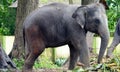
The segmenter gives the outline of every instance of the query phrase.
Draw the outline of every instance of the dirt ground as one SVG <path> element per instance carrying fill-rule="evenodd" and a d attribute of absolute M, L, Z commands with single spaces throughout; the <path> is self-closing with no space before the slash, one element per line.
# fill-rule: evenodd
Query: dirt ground
<path fill-rule="evenodd" d="M 99 69 L 96 71 L 89 71 L 91 70 L 83 71 L 74 71 L 76 70 L 73 71 L 67 70 L 69 62 L 68 61 L 65 65 L 58 69 L 46 69 L 48 68 L 40 69 L 33 69 L 33 71 L 31 72 L 120 72 L 120 55 L 118 58 L 114 57 L 113 59 L 107 59 L 105 56 L 102 61 L 103 63 L 100 65 L 97 64 L 97 56 L 99 55 L 93 54 L 89 55 L 91 56 L 90 59 L 90 63 L 91 67 L 94 67 L 94 69 Z M 15 70 L 12 69 L 8 70 L 0 70 L 0 72 L 21 72 L 21 70 Z M 74 67 L 78 69 L 82 67 L 79 66 Z"/>
<path fill-rule="evenodd" d="M 60 69 L 38 69 L 36 70 L 31 71 L 33 72 L 72 72 L 72 71 Z M 20 70 L 0 70 L 0 72 L 23 72 Z M 29 72 L 28 70 L 27 72 Z"/>

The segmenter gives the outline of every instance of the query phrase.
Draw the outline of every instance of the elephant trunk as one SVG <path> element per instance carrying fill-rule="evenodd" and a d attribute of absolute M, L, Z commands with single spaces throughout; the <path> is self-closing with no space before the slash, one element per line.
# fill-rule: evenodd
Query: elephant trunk
<path fill-rule="evenodd" d="M 101 44 L 98 58 L 98 63 L 100 63 L 101 62 L 103 57 L 108 44 L 110 33 L 109 35 L 109 31 L 108 28 L 106 28 L 102 29 L 104 28 L 100 29 L 99 34 L 101 38 Z"/>

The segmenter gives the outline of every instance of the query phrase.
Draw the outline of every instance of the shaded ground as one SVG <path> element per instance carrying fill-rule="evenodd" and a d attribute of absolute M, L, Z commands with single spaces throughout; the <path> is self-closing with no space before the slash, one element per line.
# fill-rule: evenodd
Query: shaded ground
<path fill-rule="evenodd" d="M 83 68 L 79 66 L 75 66 L 77 67 L 72 71 L 69 71 L 67 70 L 68 64 L 63 67 L 62 67 L 58 69 L 53 68 L 55 69 L 49 69 L 45 68 L 41 69 L 34 69 L 33 72 L 120 72 L 120 56 L 116 56 L 112 59 L 106 59 L 104 56 L 103 61 L 103 63 L 101 64 L 97 64 L 97 55 L 96 54 L 92 54 L 90 58 L 90 62 L 91 66 L 88 70 L 81 69 Z M 3 70 L 5 71 L 0 71 L 1 72 L 22 72 L 19 70 Z"/>
<path fill-rule="evenodd" d="M 37 69 L 35 70 L 34 68 L 33 72 L 71 72 L 71 71 L 60 69 Z M 15 70 L 11 69 L 13 70 L 1 70 L 0 72 L 23 72 L 20 70 Z"/>

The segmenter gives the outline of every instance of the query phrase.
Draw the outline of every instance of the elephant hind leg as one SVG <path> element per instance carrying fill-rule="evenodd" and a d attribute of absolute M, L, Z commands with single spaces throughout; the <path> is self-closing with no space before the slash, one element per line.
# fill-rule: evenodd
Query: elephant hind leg
<path fill-rule="evenodd" d="M 113 52 L 115 48 L 118 44 L 116 44 L 116 45 L 108 47 L 107 53 L 106 56 L 107 58 L 111 58 L 114 57 Z"/>
<path fill-rule="evenodd" d="M 28 31 L 26 33 L 26 37 L 27 43 L 26 41 L 27 45 L 27 49 L 26 50 L 30 51 L 26 53 L 28 54 L 25 55 L 27 55 L 25 61 L 23 69 L 23 72 L 33 71 L 32 70 L 32 66 L 33 67 L 35 61 L 42 52 L 44 51 L 45 47 L 44 41 L 41 36 L 41 35 L 38 30 L 37 28 L 31 28 L 33 29 L 28 29 Z"/>
<path fill-rule="evenodd" d="M 36 44 L 35 48 L 33 48 L 33 51 L 32 49 L 25 61 L 23 69 L 23 72 L 32 71 L 32 67 L 33 67 L 35 61 L 38 57 L 44 50 L 45 48 L 40 46 Z"/>
<path fill-rule="evenodd" d="M 75 66 L 78 58 L 79 50 L 75 48 L 74 47 L 72 44 L 69 44 L 70 52 L 70 57 L 69 70 L 75 69 L 74 68 Z"/>

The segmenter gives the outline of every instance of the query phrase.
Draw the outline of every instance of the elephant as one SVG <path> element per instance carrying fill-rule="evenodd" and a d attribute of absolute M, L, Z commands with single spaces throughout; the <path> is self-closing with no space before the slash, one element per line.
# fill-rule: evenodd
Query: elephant
<path fill-rule="evenodd" d="M 0 46 L 0 69 L 4 69 L 7 68 L 8 64 L 6 63 L 5 58 L 1 45 Z"/>
<path fill-rule="evenodd" d="M 7 69 L 10 67 L 16 69 L 16 66 L 9 57 L 5 52 L 2 47 L 0 43 L 0 69 Z M 1 71 L 3 70 L 0 70 Z"/>
<path fill-rule="evenodd" d="M 68 44 L 70 51 L 70 61 L 69 68 L 67 69 L 71 70 L 75 67 L 78 57 L 80 57 L 81 61 L 84 65 L 84 68 L 90 67 L 89 60 L 89 52 L 86 41 L 86 35 L 87 31 L 93 32 L 100 35 L 101 39 L 101 43 L 100 52 L 98 58 L 98 64 L 101 61 L 107 46 L 109 37 L 109 32 L 107 22 L 107 18 L 104 7 L 102 4 L 98 3 L 96 3 L 88 5 L 81 6 L 62 4 L 64 3 L 52 3 L 47 5 L 46 5 L 37 9 L 28 15 L 23 23 L 23 35 L 25 46 L 26 53 L 25 60 L 23 68 L 23 72 L 30 71 L 32 71 L 32 68 L 35 61 L 38 57 L 45 49 L 46 48 L 51 47 L 56 47 Z"/>
<path fill-rule="evenodd" d="M 119 19 L 116 25 L 116 29 L 115 30 L 113 39 L 111 44 L 107 51 L 106 57 L 108 58 L 112 58 L 113 56 L 112 52 L 113 52 L 115 48 L 120 42 L 120 19 Z"/>

